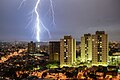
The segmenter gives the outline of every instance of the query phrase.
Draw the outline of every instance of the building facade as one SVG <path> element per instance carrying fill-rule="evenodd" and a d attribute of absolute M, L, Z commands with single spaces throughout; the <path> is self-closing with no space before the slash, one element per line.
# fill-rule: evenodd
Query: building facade
<path fill-rule="evenodd" d="M 49 60 L 52 61 L 60 61 L 60 41 L 50 41 L 49 44 Z"/>
<path fill-rule="evenodd" d="M 28 42 L 28 52 L 30 53 L 34 53 L 36 50 L 36 45 L 32 40 L 29 44 Z"/>
<path fill-rule="evenodd" d="M 41 52 L 49 53 L 48 52 L 48 45 L 49 47 L 48 42 L 37 42 L 35 43 L 36 45 L 36 51 Z"/>
<path fill-rule="evenodd" d="M 72 65 L 75 60 L 76 62 L 76 40 L 71 37 L 73 36 L 64 36 L 64 38 L 62 39 L 60 39 L 60 67 L 67 66 L 71 66 Z"/>
<path fill-rule="evenodd" d="M 94 35 L 92 35 L 92 64 L 95 65 L 107 65 L 108 57 L 108 35 L 104 33 L 106 32 L 102 31 L 96 31 L 96 34 Z"/>
<path fill-rule="evenodd" d="M 109 65 L 120 66 L 120 52 L 115 52 L 117 53 L 113 53 L 113 55 L 109 56 Z"/>
<path fill-rule="evenodd" d="M 106 32 L 103 31 L 96 31 L 96 33 L 92 35 L 90 34 L 84 34 L 83 38 L 82 36 L 81 39 L 81 58 L 82 62 L 89 62 L 90 61 L 91 62 L 92 60 L 92 65 L 107 65 L 108 61 L 108 35 L 104 33 Z"/>
<path fill-rule="evenodd" d="M 82 62 L 87 62 L 92 60 L 92 35 L 90 34 L 84 34 L 83 38 L 82 36 L 81 39 L 81 56 Z"/>

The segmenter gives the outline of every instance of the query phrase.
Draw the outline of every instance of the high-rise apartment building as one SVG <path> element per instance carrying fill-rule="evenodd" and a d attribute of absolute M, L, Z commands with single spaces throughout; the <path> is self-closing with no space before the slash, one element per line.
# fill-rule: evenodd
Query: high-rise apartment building
<path fill-rule="evenodd" d="M 81 56 L 82 62 L 87 62 L 92 60 L 92 35 L 90 34 L 84 34 L 83 38 L 82 36 L 81 39 Z"/>
<path fill-rule="evenodd" d="M 76 62 L 76 40 L 71 37 L 73 36 L 64 36 L 64 38 L 60 40 L 60 67 L 67 66 L 71 66 L 72 65 L 75 60 Z"/>
<path fill-rule="evenodd" d="M 102 31 L 96 31 L 96 34 L 94 35 L 92 35 L 92 64 L 95 65 L 107 65 L 108 57 L 108 35 L 104 33 L 106 32 Z"/>
<path fill-rule="evenodd" d="M 49 44 L 49 60 L 52 61 L 60 61 L 60 41 L 50 41 Z"/>
<path fill-rule="evenodd" d="M 104 33 L 106 32 L 103 31 L 96 31 L 96 34 L 90 35 L 92 34 L 84 34 L 83 38 L 82 36 L 81 39 L 81 56 L 82 62 L 85 62 L 92 61 L 92 65 L 107 65 L 108 57 L 108 35 Z"/>
<path fill-rule="evenodd" d="M 28 42 L 28 52 L 30 53 L 34 53 L 36 49 L 36 45 L 32 40 L 29 44 Z"/>

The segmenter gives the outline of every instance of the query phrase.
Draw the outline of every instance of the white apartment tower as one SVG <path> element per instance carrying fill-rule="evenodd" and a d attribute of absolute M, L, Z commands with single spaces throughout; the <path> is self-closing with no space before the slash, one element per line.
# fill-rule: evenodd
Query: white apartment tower
<path fill-rule="evenodd" d="M 62 39 L 60 39 L 60 67 L 67 66 L 71 66 L 72 65 L 75 60 L 76 62 L 76 40 L 71 37 L 73 36 L 64 36 L 64 38 Z"/>
<path fill-rule="evenodd" d="M 83 38 L 82 36 L 81 39 L 81 56 L 82 62 L 87 62 L 92 60 L 92 35 L 90 34 L 84 34 Z"/>
<path fill-rule="evenodd" d="M 96 31 L 96 34 L 94 35 L 92 35 L 92 64 L 95 65 L 107 65 L 108 57 L 108 35 L 104 33 L 106 32 L 102 31 Z"/>
<path fill-rule="evenodd" d="M 108 35 L 104 33 L 106 32 L 104 31 L 96 31 L 96 33 L 92 35 L 90 34 L 86 34 L 82 37 L 81 38 L 81 56 L 82 62 L 85 62 L 92 61 L 92 65 L 107 65 L 108 57 Z"/>

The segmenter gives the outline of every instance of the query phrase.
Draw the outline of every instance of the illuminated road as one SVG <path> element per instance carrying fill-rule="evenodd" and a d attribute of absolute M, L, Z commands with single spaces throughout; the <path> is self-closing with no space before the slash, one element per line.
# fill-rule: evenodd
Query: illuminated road
<path fill-rule="evenodd" d="M 17 52 L 10 53 L 10 54 L 3 57 L 1 57 L 0 63 L 3 63 L 9 59 L 14 56 L 18 56 L 17 55 L 21 56 L 23 55 L 19 53 L 23 53 L 21 52 L 25 51 L 25 49 L 21 49 Z"/>

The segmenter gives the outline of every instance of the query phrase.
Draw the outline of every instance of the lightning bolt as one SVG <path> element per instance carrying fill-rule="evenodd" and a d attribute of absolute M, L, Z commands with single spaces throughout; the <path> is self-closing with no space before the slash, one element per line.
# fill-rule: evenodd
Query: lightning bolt
<path fill-rule="evenodd" d="M 55 15 L 54 11 L 53 2 L 54 1 L 50 0 L 50 3 L 52 15 L 52 22 L 55 26 Z"/>
<path fill-rule="evenodd" d="M 34 33 L 32 34 L 35 35 L 37 42 L 40 42 L 41 37 L 40 39 L 41 30 L 42 26 L 45 30 L 45 32 L 46 30 L 50 39 L 51 37 L 51 35 L 49 30 L 44 24 L 40 18 L 39 12 L 38 12 L 40 1 L 41 3 L 41 0 L 37 0 L 35 4 L 35 5 L 34 9 L 30 12 L 31 14 L 29 18 L 30 18 L 28 23 L 26 27 L 26 28 L 32 23 L 33 19 L 33 16 L 34 12 L 36 16 L 35 23 L 35 27 L 32 28 L 34 29 L 32 29 Z M 55 14 L 54 12 L 53 1 L 52 0 L 48 0 L 50 1 L 50 6 L 52 17 L 52 22 L 55 26 L 55 16 L 54 18 Z M 18 8 L 19 9 L 22 7 L 23 3 L 24 3 L 28 0 L 23 0 L 20 4 Z"/>
<path fill-rule="evenodd" d="M 36 39 L 39 43 L 40 41 L 40 19 L 38 11 L 37 11 L 39 3 L 40 3 L 40 0 L 38 0 L 35 6 L 35 10 L 34 8 L 37 18 L 36 16 Z"/>
<path fill-rule="evenodd" d="M 23 0 L 20 4 L 18 8 L 19 10 L 25 1 L 26 3 L 26 0 Z"/>

